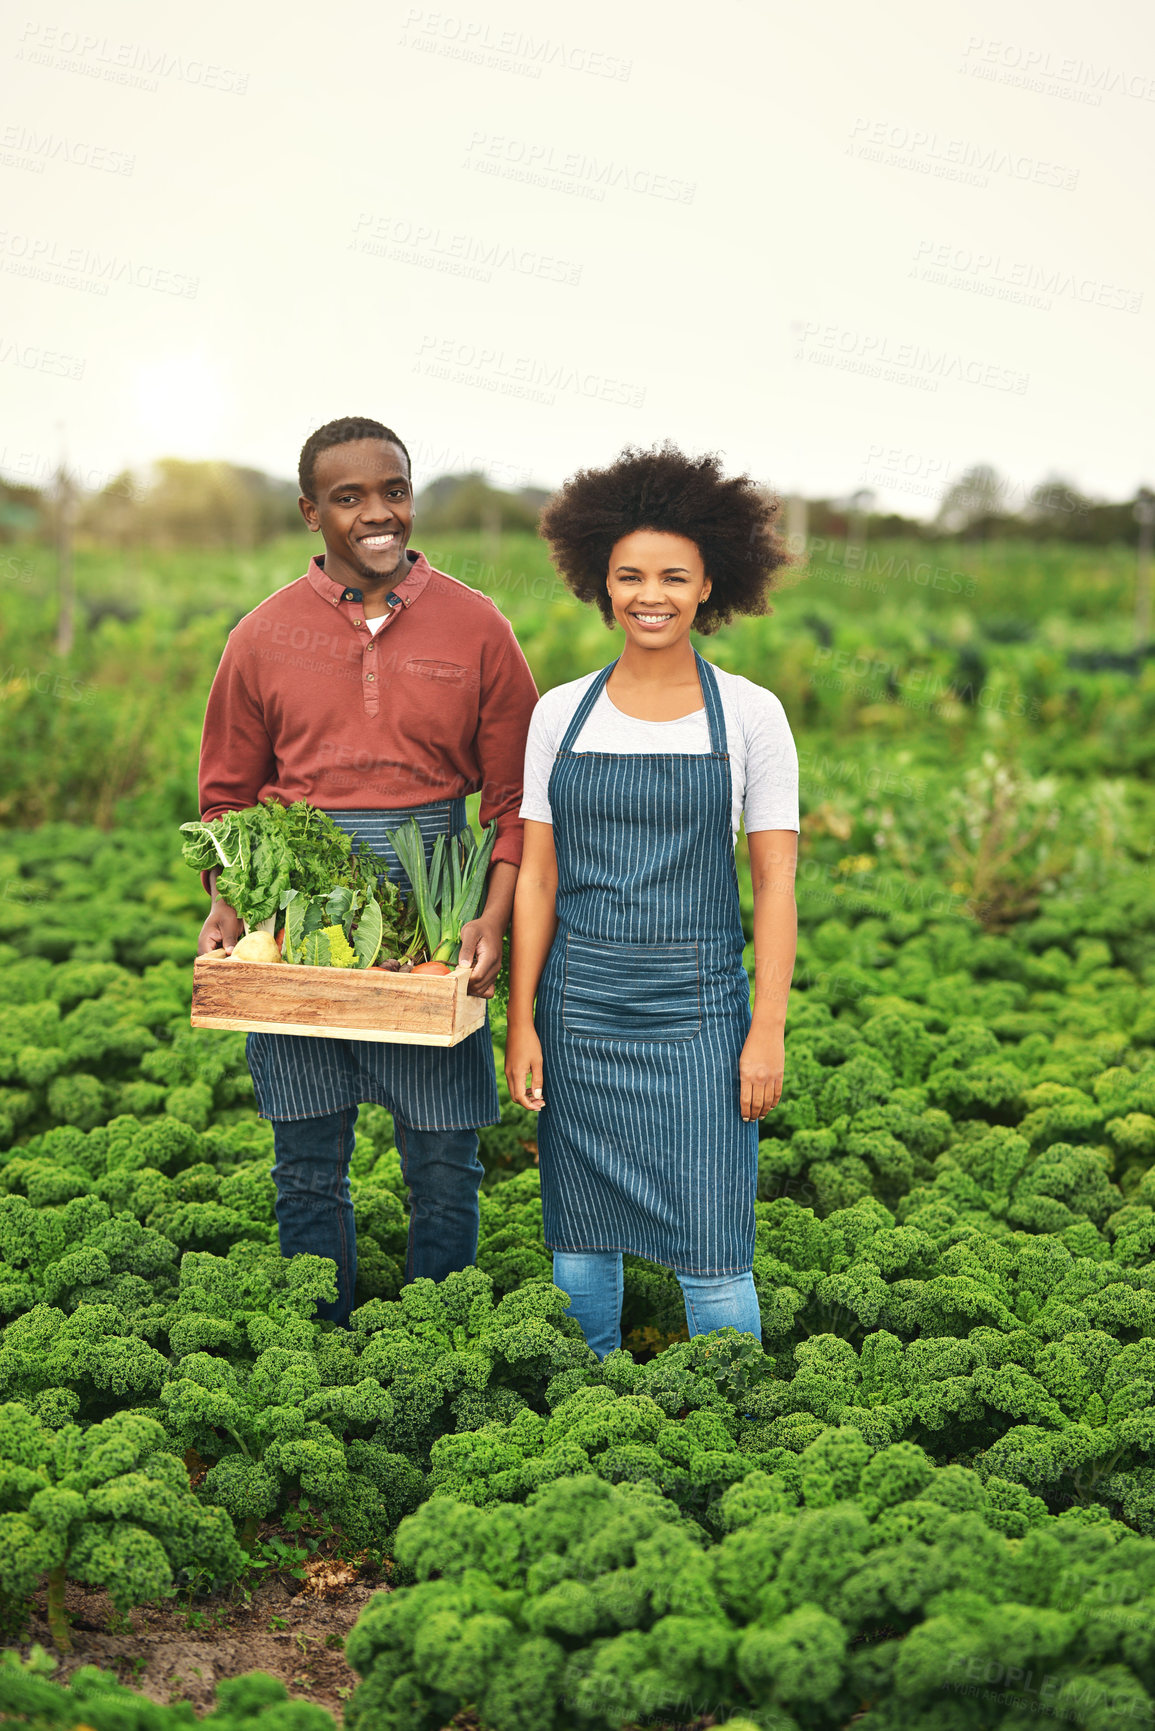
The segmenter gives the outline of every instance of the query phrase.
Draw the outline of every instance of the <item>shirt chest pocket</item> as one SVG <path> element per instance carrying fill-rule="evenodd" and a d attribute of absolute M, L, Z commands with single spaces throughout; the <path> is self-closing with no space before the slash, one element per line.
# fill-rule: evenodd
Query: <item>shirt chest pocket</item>
<path fill-rule="evenodd" d="M 568 1033 L 594 1039 L 658 1041 L 688 1040 L 697 1036 L 701 1028 L 699 955 L 696 943 L 648 946 L 620 946 L 567 937 L 562 1020 Z"/>
<path fill-rule="evenodd" d="M 479 676 L 476 668 L 437 659 L 410 658 L 402 664 L 402 673 L 436 687 L 458 690 L 475 690 L 479 683 Z"/>

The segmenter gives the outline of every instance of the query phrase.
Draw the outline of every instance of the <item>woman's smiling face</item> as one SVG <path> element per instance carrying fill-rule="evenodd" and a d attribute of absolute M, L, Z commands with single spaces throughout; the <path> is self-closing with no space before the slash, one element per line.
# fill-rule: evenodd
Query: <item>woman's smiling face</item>
<path fill-rule="evenodd" d="M 711 587 L 697 544 L 684 536 L 642 528 L 624 537 L 612 547 L 606 585 L 616 619 L 630 641 L 643 648 L 669 648 L 689 635 L 698 606 L 708 597 Z"/>

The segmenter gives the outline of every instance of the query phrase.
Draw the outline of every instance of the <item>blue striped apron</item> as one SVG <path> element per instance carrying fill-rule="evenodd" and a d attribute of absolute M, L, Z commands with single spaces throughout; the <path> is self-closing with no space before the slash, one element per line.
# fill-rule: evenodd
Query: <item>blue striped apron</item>
<path fill-rule="evenodd" d="M 558 749 L 549 784 L 558 874 L 557 931 L 540 981 L 535 1020 L 543 1048 L 545 1101 L 538 1137 L 545 1243 L 557 1251 L 623 1250 L 695 1275 L 738 1274 L 753 1265 L 758 1124 L 741 1120 L 738 1062 L 751 1019 L 733 841 L 731 777 L 724 715 L 712 667 L 698 656 L 697 665 L 710 728 L 709 754 L 575 752 L 573 748 L 614 666 L 607 667 L 588 689 Z"/>
<path fill-rule="evenodd" d="M 485 1025 L 457 1045 L 446 1048 L 261 1033 L 249 1033 L 245 1047 L 261 1118 L 296 1119 L 325 1115 L 366 1102 L 382 1104 L 404 1124 L 415 1129 L 470 1129 L 498 1122 L 500 1114 L 488 1017 Z M 388 863 L 391 880 L 406 884 L 402 868 L 384 833 L 415 817 L 420 824 L 428 859 L 437 834 L 458 832 L 466 823 L 465 801 L 461 799 L 396 810 L 329 811 L 328 815 L 345 833 L 355 834 Z"/>

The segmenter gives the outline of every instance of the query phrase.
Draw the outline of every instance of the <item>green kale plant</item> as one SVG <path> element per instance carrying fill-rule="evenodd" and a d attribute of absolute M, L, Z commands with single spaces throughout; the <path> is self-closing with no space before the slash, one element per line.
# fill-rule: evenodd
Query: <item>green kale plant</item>
<path fill-rule="evenodd" d="M 260 1672 L 244 1673 L 217 1683 L 213 1708 L 199 1719 L 190 1702 L 158 1703 L 122 1685 L 113 1674 L 92 1665 L 80 1666 L 62 1683 L 52 1678 L 57 1662 L 37 1647 L 25 1662 L 12 1650 L 0 1655 L 0 1715 L 6 1725 L 33 1731 L 71 1731 L 83 1724 L 91 1731 L 191 1731 L 202 1725 L 213 1731 L 246 1731 L 254 1724 L 261 1731 L 333 1731 L 334 1720 L 324 1709 L 307 1701 L 290 1700 L 283 1684 Z"/>
<path fill-rule="evenodd" d="M 345 1646 L 362 1679 L 346 1720 L 354 1731 L 437 1731 L 467 1705 L 500 1731 L 618 1731 L 626 1724 L 739 1714 L 756 1725 L 839 1731 L 862 1710 L 894 1731 L 950 1724 L 957 1731 L 1014 1731 L 1025 1722 L 998 1687 L 1088 1725 L 1106 1724 L 1111 1710 L 1149 1724 L 1155 1712 L 1155 1658 L 1144 1632 L 1155 1597 L 1155 1543 L 1100 1515 L 1077 1509 L 1057 1517 L 1017 1485 L 932 1461 L 910 1443 L 873 1449 L 853 1426 L 826 1430 L 776 1472 L 753 1471 L 727 1488 L 719 1504 L 722 1539 L 714 1545 L 650 1484 L 613 1484 L 592 1475 L 565 1476 L 532 1492 L 526 1504 L 477 1507 L 436 1496 L 400 1526 L 395 1553 L 417 1582 L 371 1600 Z"/>
<path fill-rule="evenodd" d="M 9 1402 L 0 1407 L 0 1591 L 9 1609 L 19 1613 L 42 1575 L 48 1578 L 48 1621 L 56 1646 L 64 1653 L 72 1647 L 63 1595 L 68 1578 L 104 1589 L 121 1612 L 166 1593 L 179 1571 L 226 1581 L 238 1573 L 244 1560 L 225 1512 L 204 1505 L 190 1490 L 183 1462 L 167 1452 L 164 1430 L 155 1420 L 127 1410 L 86 1428 L 68 1423 L 54 1432 L 42 1426 L 21 1402 Z"/>

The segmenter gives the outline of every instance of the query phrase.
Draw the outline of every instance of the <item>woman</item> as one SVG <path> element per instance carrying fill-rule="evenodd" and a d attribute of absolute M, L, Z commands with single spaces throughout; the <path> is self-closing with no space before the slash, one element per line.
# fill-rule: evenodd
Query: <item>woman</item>
<path fill-rule="evenodd" d="M 599 1358 L 620 1345 L 623 1250 L 673 1267 L 682 1286 L 690 1335 L 726 1326 L 761 1336 L 752 1272 L 758 1119 L 776 1105 L 782 1089 L 784 1021 L 796 940 L 797 755 L 781 704 L 769 691 L 713 667 L 695 652 L 689 633 L 712 631 L 738 613 L 761 613 L 784 554 L 773 530 L 776 511 L 747 477 L 725 479 L 714 457 L 691 459 L 669 446 L 650 452 L 627 451 L 608 469 L 577 473 L 546 508 L 541 527 L 568 585 L 623 632 L 622 654 L 607 669 L 554 689 L 539 701 L 531 721 L 525 768 L 525 841 L 514 912 L 506 1067 L 511 1096 L 541 1114 L 538 1142 L 546 1245 L 554 1252 L 554 1276 Z M 754 885 L 755 1002 L 751 1014 L 733 843 L 744 810 Z"/>

